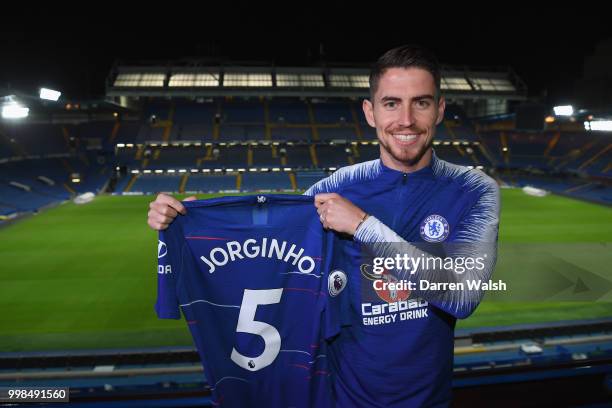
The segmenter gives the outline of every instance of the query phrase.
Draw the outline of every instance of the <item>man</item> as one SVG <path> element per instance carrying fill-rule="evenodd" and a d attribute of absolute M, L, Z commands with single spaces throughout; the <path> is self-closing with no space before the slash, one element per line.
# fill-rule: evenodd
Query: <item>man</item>
<path fill-rule="evenodd" d="M 376 129 L 380 147 L 380 159 L 345 167 L 308 189 L 305 194 L 315 196 L 315 204 L 324 227 L 351 237 L 347 239 L 344 254 L 351 295 L 350 320 L 330 346 L 329 355 L 335 379 L 334 388 L 338 406 L 397 407 L 428 406 L 446 406 L 450 403 L 455 320 L 470 315 L 483 297 L 483 290 L 453 289 L 442 285 L 431 291 L 418 285 L 405 289 L 383 288 L 380 282 L 393 283 L 405 278 L 413 284 L 424 281 L 442 284 L 462 284 L 469 280 L 488 280 L 495 264 L 499 211 L 499 188 L 493 180 L 480 171 L 450 164 L 436 157 L 432 148 L 435 127 L 443 121 L 445 101 L 440 91 L 440 71 L 436 59 L 425 50 L 417 47 L 405 46 L 388 51 L 375 63 L 370 76 L 370 100 L 364 100 L 363 108 L 368 124 Z M 151 205 L 148 223 L 154 229 L 164 229 L 179 212 L 184 213 L 184 207 L 170 196 L 160 195 Z M 433 253 L 445 255 L 451 266 L 404 264 L 392 270 L 376 271 L 367 263 L 363 264 L 364 249 L 371 258 L 390 259 L 404 256 L 413 260 L 431 258 Z M 479 260 L 481 268 L 463 268 L 458 261 L 472 258 Z"/>

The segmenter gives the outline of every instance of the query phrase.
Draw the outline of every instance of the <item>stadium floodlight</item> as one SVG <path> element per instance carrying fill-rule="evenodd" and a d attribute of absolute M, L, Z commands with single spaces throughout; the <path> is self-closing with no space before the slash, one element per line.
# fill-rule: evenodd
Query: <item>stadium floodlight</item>
<path fill-rule="evenodd" d="M 292 168 L 290 167 L 286 167 L 285 166 L 284 171 L 292 171 Z"/>
<path fill-rule="evenodd" d="M 227 167 L 226 172 L 232 172 L 235 170 L 232 168 L 228 168 Z"/>
<path fill-rule="evenodd" d="M 130 143 L 126 144 L 126 147 L 131 148 L 135 147 L 134 146 L 134 145 L 135 144 Z"/>
<path fill-rule="evenodd" d="M 151 170 L 149 169 L 147 169 L 143 171 L 143 173 L 148 174 L 152 173 L 151 172 Z"/>
<path fill-rule="evenodd" d="M 156 175 L 157 174 L 159 174 L 163 173 L 163 170 L 157 169 L 159 170 L 155 170 Z"/>
<path fill-rule="evenodd" d="M 121 143 L 118 143 L 117 146 L 117 148 L 121 148 L 125 147 L 125 144 Z"/>
<path fill-rule="evenodd" d="M 593 121 L 588 121 L 584 122 L 584 124 L 585 130 L 592 131 L 612 131 L 612 120 L 597 120 Z"/>
<path fill-rule="evenodd" d="M 175 173 L 175 170 L 173 169 L 169 169 L 171 170 L 167 170 L 167 173 Z"/>
<path fill-rule="evenodd" d="M 2 117 L 5 119 L 22 119 L 28 117 L 29 113 L 29 108 L 26 107 L 16 102 L 12 102 L 7 104 L 3 105 L 2 110 Z"/>
<path fill-rule="evenodd" d="M 247 170 L 244 168 L 238 168 L 238 172 L 244 172 Z"/>
<path fill-rule="evenodd" d="M 177 172 L 182 173 L 186 173 L 186 169 L 179 169 L 179 171 Z"/>
<path fill-rule="evenodd" d="M 255 168 L 250 168 L 249 171 L 252 172 L 256 172 L 259 170 Z"/>
<path fill-rule="evenodd" d="M 335 171 L 338 169 L 335 167 L 330 167 L 329 170 L 331 171 Z"/>
<path fill-rule="evenodd" d="M 205 173 L 210 173 L 210 169 L 202 169 L 202 172 Z"/>
<path fill-rule="evenodd" d="M 131 173 L 134 174 L 139 174 L 139 170 L 132 170 Z"/>
<path fill-rule="evenodd" d="M 555 106 L 553 109 L 556 116 L 572 116 L 574 112 L 573 106 L 569 105 L 565 105 L 561 106 Z"/>
<path fill-rule="evenodd" d="M 190 172 L 193 173 L 198 173 L 199 171 L 199 169 L 191 169 Z"/>
<path fill-rule="evenodd" d="M 280 168 L 276 167 L 275 167 L 271 169 L 273 170 L 272 171 L 276 172 L 280 171 Z"/>
<path fill-rule="evenodd" d="M 54 90 L 46 88 L 40 88 L 39 93 L 40 99 L 53 101 L 56 102 L 60 98 L 61 94 L 61 92 Z"/>
<path fill-rule="evenodd" d="M 507 147 L 503 147 L 502 150 L 502 151 L 507 152 L 508 150 L 508 148 Z"/>

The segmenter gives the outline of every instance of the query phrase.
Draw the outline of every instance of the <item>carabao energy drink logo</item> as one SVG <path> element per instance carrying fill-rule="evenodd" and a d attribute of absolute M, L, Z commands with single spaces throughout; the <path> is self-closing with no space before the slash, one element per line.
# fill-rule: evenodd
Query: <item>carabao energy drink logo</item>
<path fill-rule="evenodd" d="M 381 289 L 377 289 L 372 285 L 373 289 L 379 298 L 388 303 L 390 303 L 407 300 L 410 294 L 410 290 L 407 289 L 403 290 L 390 290 L 387 285 L 376 285 L 381 287 Z M 398 279 L 390 272 L 386 269 L 380 274 L 376 274 L 372 272 L 372 266 L 368 264 L 361 264 L 360 270 L 363 277 L 369 280 L 374 281 L 379 280 L 383 283 L 397 283 Z"/>

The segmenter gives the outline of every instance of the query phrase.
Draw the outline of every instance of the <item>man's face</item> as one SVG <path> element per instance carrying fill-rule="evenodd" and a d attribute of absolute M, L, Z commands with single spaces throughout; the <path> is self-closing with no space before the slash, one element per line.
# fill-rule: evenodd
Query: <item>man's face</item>
<path fill-rule="evenodd" d="M 386 166 L 402 171 L 414 171 L 426 166 L 431 159 L 431 148 L 436 127 L 443 119 L 445 104 L 443 96 L 436 100 L 436 88 L 433 76 L 426 70 L 419 68 L 389 68 L 380 78 L 377 89 L 372 101 L 364 100 L 363 107 L 366 118 L 369 124 L 376 129 L 381 151 L 381 159 Z"/>

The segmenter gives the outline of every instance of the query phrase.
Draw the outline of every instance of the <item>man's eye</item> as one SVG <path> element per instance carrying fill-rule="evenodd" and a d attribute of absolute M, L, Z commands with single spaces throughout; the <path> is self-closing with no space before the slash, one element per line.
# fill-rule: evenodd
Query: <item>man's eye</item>
<path fill-rule="evenodd" d="M 426 100 L 420 100 L 416 102 L 417 106 L 421 108 L 426 108 L 430 106 L 430 102 Z"/>
<path fill-rule="evenodd" d="M 394 102 L 387 102 L 383 105 L 387 108 L 392 108 L 396 107 L 396 103 Z"/>

